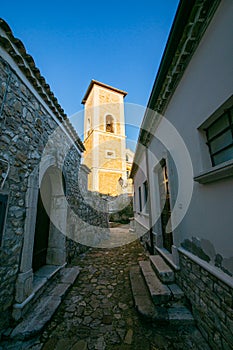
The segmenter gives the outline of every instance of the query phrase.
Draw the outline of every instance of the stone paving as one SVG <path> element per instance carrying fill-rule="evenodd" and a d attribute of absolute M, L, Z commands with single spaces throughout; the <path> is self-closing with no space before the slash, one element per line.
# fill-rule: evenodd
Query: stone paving
<path fill-rule="evenodd" d="M 26 342 L 8 343 L 4 349 L 11 350 L 15 349 L 48 350 L 117 350 L 137 349 L 142 350 L 199 349 L 203 350 L 209 348 L 202 339 L 200 332 L 194 326 L 175 328 L 164 326 L 157 326 L 148 323 L 140 317 L 134 308 L 129 278 L 129 268 L 148 257 L 138 240 L 117 248 L 101 249 L 93 248 L 71 263 L 81 267 L 81 273 L 56 313 L 42 334 L 37 338 Z M 126 241 L 129 234 L 126 230 L 122 232 Z M 113 229 L 111 235 L 116 234 Z"/>

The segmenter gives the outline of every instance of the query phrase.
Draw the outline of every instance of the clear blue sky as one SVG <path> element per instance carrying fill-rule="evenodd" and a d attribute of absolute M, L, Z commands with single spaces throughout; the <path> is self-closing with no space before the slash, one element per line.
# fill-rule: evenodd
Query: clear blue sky
<path fill-rule="evenodd" d="M 146 106 L 174 17 L 179 0 L 130 1 L 92 1 L 52 1 L 48 0 L 34 1 L 25 1 L 1 1 L 0 15 L 10 26 L 14 35 L 20 39 L 24 44 L 28 53 L 32 55 L 38 68 L 47 81 L 62 107 L 69 117 L 84 108 L 80 103 L 91 80 L 95 79 L 129 92 L 124 102 Z M 82 128 L 81 117 L 75 123 L 80 135 Z"/>

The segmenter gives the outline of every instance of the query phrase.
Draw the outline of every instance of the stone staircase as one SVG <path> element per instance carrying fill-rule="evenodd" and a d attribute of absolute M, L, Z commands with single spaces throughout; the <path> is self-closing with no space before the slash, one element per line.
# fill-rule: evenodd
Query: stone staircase
<path fill-rule="evenodd" d="M 149 257 L 149 260 L 139 262 L 139 266 L 132 267 L 130 270 L 130 278 L 135 306 L 138 312 L 144 317 L 155 322 L 162 323 L 169 323 L 173 325 L 189 325 L 194 324 L 194 319 L 190 311 L 187 307 L 185 297 L 183 292 L 175 282 L 175 272 L 171 269 L 160 255 L 154 255 Z"/>
<path fill-rule="evenodd" d="M 47 286 L 25 314 L 14 327 L 6 331 L 5 336 L 3 333 L 3 339 L 8 340 L 6 339 L 19 340 L 28 339 L 33 337 L 41 332 L 45 326 L 50 320 L 71 287 L 80 273 L 80 269 L 76 266 L 69 268 L 65 267 L 61 269 L 47 285 Z"/>

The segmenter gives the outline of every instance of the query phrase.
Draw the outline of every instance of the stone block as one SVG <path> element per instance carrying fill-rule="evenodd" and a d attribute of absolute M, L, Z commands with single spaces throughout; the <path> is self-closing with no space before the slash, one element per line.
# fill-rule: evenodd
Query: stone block
<path fill-rule="evenodd" d="M 55 349 L 58 350 L 62 350 L 66 349 L 66 350 L 70 349 L 71 345 L 70 340 L 69 338 L 61 338 L 63 339 L 59 339 L 57 342 Z"/>
<path fill-rule="evenodd" d="M 180 299 L 184 298 L 184 293 L 180 287 L 176 284 L 170 284 L 168 287 L 170 290 L 172 294 L 172 298 L 175 300 L 182 300 Z"/>
<path fill-rule="evenodd" d="M 66 294 L 70 286 L 70 284 L 64 283 L 61 283 L 57 284 L 55 288 L 51 290 L 52 291 L 48 294 L 50 295 L 63 298 Z"/>
<path fill-rule="evenodd" d="M 134 301 L 136 308 L 141 315 L 146 318 L 153 319 L 155 315 L 155 308 L 153 303 L 150 297 L 146 286 L 140 271 L 140 268 L 137 266 L 130 269 L 130 277 L 131 285 Z"/>
<path fill-rule="evenodd" d="M 160 279 L 163 283 L 173 283 L 175 278 L 173 270 L 168 266 L 161 256 L 157 255 L 154 255 L 149 257 L 150 259 L 151 265 L 156 274 Z"/>
<path fill-rule="evenodd" d="M 191 312 L 184 306 L 175 306 L 173 307 L 169 307 L 168 310 L 168 315 L 169 323 L 171 323 L 173 325 L 181 325 L 183 324 L 184 326 L 196 324 L 193 316 Z"/>
<path fill-rule="evenodd" d="M 61 272 L 62 276 L 61 281 L 63 283 L 71 283 L 73 284 L 80 272 L 80 270 L 78 266 L 75 266 L 71 268 L 66 268 Z"/>
<path fill-rule="evenodd" d="M 56 348 L 57 340 L 57 338 L 53 337 L 51 338 L 44 344 L 43 349 L 44 350 L 51 350 Z"/>
<path fill-rule="evenodd" d="M 129 329 L 126 334 L 124 341 L 125 344 L 131 345 L 133 340 L 133 330 L 131 329 Z"/>
<path fill-rule="evenodd" d="M 29 271 L 20 273 L 18 276 L 16 286 L 16 295 L 15 300 L 17 303 L 21 303 L 31 294 L 32 290 L 33 273 L 31 269 Z"/>
<path fill-rule="evenodd" d="M 228 307 L 233 308 L 233 295 L 227 292 L 225 292 L 224 295 L 224 302 Z M 233 291 L 232 292 L 233 294 Z"/>
<path fill-rule="evenodd" d="M 79 341 L 73 345 L 74 346 L 70 349 L 73 350 L 86 350 L 88 349 L 87 344 L 87 342 L 83 340 L 81 340 Z"/>

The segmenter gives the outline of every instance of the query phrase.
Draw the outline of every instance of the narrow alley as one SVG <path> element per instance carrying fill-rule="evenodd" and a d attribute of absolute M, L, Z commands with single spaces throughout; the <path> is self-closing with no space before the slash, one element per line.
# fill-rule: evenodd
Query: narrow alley
<path fill-rule="evenodd" d="M 129 278 L 129 269 L 140 261 L 148 258 L 140 242 L 137 240 L 121 247 L 109 249 L 91 249 L 72 262 L 70 266 L 80 266 L 81 272 L 57 311 L 42 333 L 35 338 L 25 341 L 4 342 L 1 349 L 14 350 L 26 349 L 37 350 L 73 350 L 136 349 L 140 350 L 173 349 L 209 349 L 197 328 L 193 326 L 173 327 L 165 325 L 152 325 L 139 316 L 134 306 Z M 122 238 L 127 242 L 131 235 L 124 226 L 122 232 Z M 119 227 L 117 231 L 112 229 L 111 236 L 119 235 Z"/>

